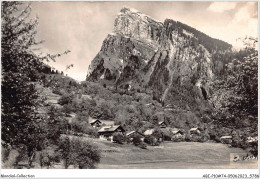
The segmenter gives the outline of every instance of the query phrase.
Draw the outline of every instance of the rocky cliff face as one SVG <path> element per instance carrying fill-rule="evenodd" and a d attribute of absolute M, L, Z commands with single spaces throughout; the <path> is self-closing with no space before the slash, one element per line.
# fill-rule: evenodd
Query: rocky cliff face
<path fill-rule="evenodd" d="M 115 20 L 114 28 L 114 32 L 108 35 L 104 41 L 100 51 L 97 56 L 93 60 L 89 68 L 89 73 L 88 78 L 94 80 L 104 79 L 116 81 L 120 79 L 122 80 L 127 76 L 123 72 L 132 74 L 135 69 L 135 65 L 140 70 L 150 61 L 158 49 L 159 47 L 160 36 L 163 26 L 163 24 L 156 21 L 136 11 L 133 11 L 127 8 L 123 8 Z M 136 61 L 132 59 L 137 59 Z"/>
<path fill-rule="evenodd" d="M 207 99 L 207 95 L 210 91 L 209 83 L 214 77 L 214 65 L 212 61 L 211 53 L 219 49 L 224 50 L 230 48 L 230 44 L 211 38 L 204 34 L 182 23 L 167 19 L 164 23 L 159 22 L 150 17 L 130 8 L 123 8 L 115 19 L 114 32 L 108 35 L 104 41 L 100 51 L 90 65 L 87 80 L 97 81 L 102 80 L 106 80 L 112 82 L 117 85 L 124 84 L 130 84 L 133 90 L 140 88 L 145 90 L 149 89 L 153 94 L 156 99 L 169 103 L 174 104 L 178 101 L 178 106 L 183 106 L 189 109 L 193 102 L 199 103 Z"/>

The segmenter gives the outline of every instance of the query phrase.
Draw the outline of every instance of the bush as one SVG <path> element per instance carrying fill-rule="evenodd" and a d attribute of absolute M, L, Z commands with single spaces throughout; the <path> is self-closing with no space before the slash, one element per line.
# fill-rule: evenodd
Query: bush
<path fill-rule="evenodd" d="M 185 137 L 184 139 L 184 136 L 180 137 L 173 136 L 171 139 L 171 141 L 175 142 L 179 142 L 184 141 Z"/>
<path fill-rule="evenodd" d="M 210 139 L 209 135 L 203 135 L 201 140 L 203 141 L 201 142 L 205 142 L 209 140 Z"/>
<path fill-rule="evenodd" d="M 72 103 L 73 95 L 71 94 L 65 94 L 63 95 L 62 95 L 60 99 L 59 98 L 58 102 L 60 105 L 64 105 L 67 104 Z"/>
<path fill-rule="evenodd" d="M 97 134 L 96 128 L 95 130 L 92 126 L 91 127 L 87 121 L 80 121 L 76 120 L 71 123 L 71 124 L 73 132 L 78 133 L 82 133 L 87 134 L 92 137 L 98 137 L 98 132 Z"/>
<path fill-rule="evenodd" d="M 147 149 L 147 145 L 143 142 L 141 142 L 138 146 L 142 149 Z"/>
<path fill-rule="evenodd" d="M 216 136 L 215 140 L 217 143 L 221 143 L 220 137 L 218 137 Z"/>
<path fill-rule="evenodd" d="M 191 135 L 193 136 L 189 139 L 193 142 L 202 142 L 202 137 L 198 135 Z"/>
<path fill-rule="evenodd" d="M 74 147 L 74 151 L 76 154 L 75 163 L 78 165 L 79 169 L 88 168 L 95 168 L 95 166 L 98 162 L 99 163 L 101 157 L 100 152 L 97 147 L 88 141 L 89 142 L 83 141 L 85 142 L 78 140 L 71 142 L 73 143 L 75 148 Z"/>
<path fill-rule="evenodd" d="M 154 137 L 150 135 L 146 136 L 145 135 L 144 142 L 150 145 L 153 143 L 153 139 Z"/>
<path fill-rule="evenodd" d="M 137 146 L 141 144 L 142 143 L 141 139 L 139 135 L 135 135 L 134 134 L 133 139 L 132 141 L 135 146 Z"/>
<path fill-rule="evenodd" d="M 245 150 L 248 148 L 249 144 L 247 141 L 243 140 L 240 145 L 241 145 L 241 148 Z"/>
<path fill-rule="evenodd" d="M 161 133 L 163 136 L 163 140 L 167 141 L 171 141 L 171 139 L 173 135 L 171 131 L 167 129 L 161 129 Z"/>
<path fill-rule="evenodd" d="M 84 132 L 87 134 L 92 137 L 97 138 L 99 135 L 97 131 L 97 130 L 90 126 L 88 126 L 88 130 Z"/>
<path fill-rule="evenodd" d="M 126 137 L 126 143 L 128 144 L 132 143 L 132 138 Z"/>
<path fill-rule="evenodd" d="M 162 138 L 163 140 L 163 131 L 162 133 L 161 129 L 157 128 L 158 129 L 155 129 L 152 135 L 153 136 L 158 139 Z"/>
<path fill-rule="evenodd" d="M 221 139 L 221 142 L 224 144 L 231 144 L 232 143 L 232 139 Z"/>
<path fill-rule="evenodd" d="M 56 163 L 60 162 L 61 155 L 59 151 L 58 150 L 58 146 L 57 146 L 51 145 L 53 146 L 49 146 L 40 152 L 40 154 L 39 158 L 41 167 L 46 166 L 49 168 L 52 164 L 52 163 L 56 162 Z"/>
<path fill-rule="evenodd" d="M 62 91 L 58 88 L 57 87 L 55 88 L 51 91 L 55 94 L 59 95 L 63 95 Z"/>
<path fill-rule="evenodd" d="M 241 146 L 242 140 L 238 133 L 234 132 L 233 131 L 232 137 L 232 141 L 231 145 L 234 147 L 236 147 L 240 148 Z"/>
<path fill-rule="evenodd" d="M 160 145 L 159 144 L 159 143 L 158 139 L 151 135 L 147 135 L 149 136 L 145 136 L 144 141 L 146 143 L 152 146 Z"/>
<path fill-rule="evenodd" d="M 72 105 L 70 104 L 64 104 L 62 110 L 61 108 L 62 113 L 63 111 L 68 118 L 69 114 L 73 111 Z"/>
<path fill-rule="evenodd" d="M 202 142 L 200 143 L 204 142 L 202 137 L 201 137 L 197 139 L 197 142 Z"/>
<path fill-rule="evenodd" d="M 189 134 L 186 134 L 185 136 L 185 140 L 186 142 L 190 142 L 191 140 L 191 138 Z"/>
<path fill-rule="evenodd" d="M 249 148 L 249 152 L 256 157 L 258 156 L 258 141 L 255 141 L 251 143 Z"/>
<path fill-rule="evenodd" d="M 64 161 L 64 165 L 66 169 L 70 166 L 68 165 L 74 165 L 74 167 L 78 167 L 80 169 L 95 168 L 96 164 L 100 162 L 101 155 L 99 150 L 98 150 L 97 146 L 93 145 L 93 143 L 89 141 L 83 141 L 80 139 L 75 137 L 70 139 L 68 137 L 62 138 L 59 149 L 60 147 L 61 156 Z"/>
<path fill-rule="evenodd" d="M 217 134 L 211 133 L 208 135 L 210 136 L 210 140 L 216 140 L 216 135 Z"/>
<path fill-rule="evenodd" d="M 124 135 L 120 133 L 114 133 L 113 136 L 113 141 L 117 143 L 122 144 L 126 141 Z"/>

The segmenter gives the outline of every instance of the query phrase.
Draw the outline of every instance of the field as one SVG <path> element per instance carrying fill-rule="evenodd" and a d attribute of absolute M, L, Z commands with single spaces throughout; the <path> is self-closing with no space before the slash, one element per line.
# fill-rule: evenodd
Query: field
<path fill-rule="evenodd" d="M 148 146 L 148 149 L 143 149 L 127 144 L 123 145 L 112 143 L 106 141 L 94 140 L 94 141 L 99 147 L 102 151 L 102 156 L 100 164 L 98 166 L 99 169 L 158 169 L 198 169 L 202 168 L 207 169 L 242 168 L 257 168 L 257 162 L 256 160 L 233 162 L 232 160 L 230 163 L 230 153 L 243 153 L 244 151 L 238 148 L 230 148 L 224 144 L 216 143 L 179 142 L 177 143 L 164 143 L 157 147 Z"/>

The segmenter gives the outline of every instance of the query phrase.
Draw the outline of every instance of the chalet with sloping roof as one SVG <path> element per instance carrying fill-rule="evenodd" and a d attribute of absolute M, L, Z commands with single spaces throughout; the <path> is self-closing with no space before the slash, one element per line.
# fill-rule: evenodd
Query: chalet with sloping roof
<path fill-rule="evenodd" d="M 258 137 L 256 136 L 254 137 L 247 137 L 247 142 L 250 143 L 257 142 L 258 141 Z"/>
<path fill-rule="evenodd" d="M 135 135 L 139 136 L 142 141 L 144 140 L 145 135 L 137 131 L 131 131 L 127 133 L 126 132 L 126 137 L 130 139 L 130 141 L 132 141 L 134 136 L 137 136 Z"/>
<path fill-rule="evenodd" d="M 100 140 L 101 139 L 103 139 L 113 141 L 113 134 L 117 132 L 120 133 L 122 133 L 124 136 L 125 132 L 125 129 L 120 125 L 115 125 L 111 126 L 105 126 L 101 128 L 98 132 Z"/>
<path fill-rule="evenodd" d="M 201 131 L 201 129 L 197 127 L 196 128 L 192 128 L 189 130 L 191 135 L 195 135 L 193 134 L 197 135 L 200 135 Z"/>
<path fill-rule="evenodd" d="M 158 124 L 160 128 L 166 128 L 167 126 L 165 122 L 164 121 L 160 121 Z"/>
<path fill-rule="evenodd" d="M 145 136 L 152 135 L 154 131 L 154 129 L 147 129 L 144 133 Z"/>
<path fill-rule="evenodd" d="M 180 129 L 176 128 L 172 128 L 171 131 L 173 135 L 181 134 L 182 136 L 184 134 Z"/>
<path fill-rule="evenodd" d="M 92 127 L 97 128 L 101 126 L 102 124 L 102 122 L 100 120 L 96 119 L 94 119 L 90 117 L 88 120 L 89 123 Z"/>
<path fill-rule="evenodd" d="M 175 106 L 170 104 L 167 104 L 163 109 L 167 111 L 173 111 Z"/>
<path fill-rule="evenodd" d="M 102 126 L 113 126 L 114 125 L 114 121 L 110 120 L 100 120 L 102 124 Z"/>
<path fill-rule="evenodd" d="M 173 135 L 172 136 L 172 140 L 181 139 L 185 138 L 184 137 L 184 132 L 181 130 L 177 128 L 173 128 L 172 127 L 171 132 Z"/>
<path fill-rule="evenodd" d="M 222 136 L 220 139 L 221 143 L 228 144 L 232 143 L 232 136 Z"/>
<path fill-rule="evenodd" d="M 147 129 L 144 133 L 145 136 L 149 136 L 154 134 L 156 131 L 155 129 Z M 161 135 L 160 137 L 157 136 L 156 140 L 163 141 L 163 135 L 161 132 L 160 136 Z"/>

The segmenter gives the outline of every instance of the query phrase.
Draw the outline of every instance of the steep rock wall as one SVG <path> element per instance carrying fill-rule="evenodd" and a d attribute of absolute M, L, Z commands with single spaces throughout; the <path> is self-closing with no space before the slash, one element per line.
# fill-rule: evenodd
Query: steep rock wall
<path fill-rule="evenodd" d="M 156 99 L 168 103 L 174 103 L 175 100 L 183 101 L 188 109 L 191 102 L 204 103 L 210 90 L 209 82 L 214 78 L 212 57 L 210 51 L 221 49 L 229 48 L 229 44 L 212 38 L 182 23 L 167 19 L 163 23 L 159 22 L 148 16 L 136 10 L 128 8 L 123 8 L 117 16 L 115 20 L 113 33 L 109 34 L 104 41 L 100 51 L 90 65 L 87 80 L 97 81 L 103 79 L 111 81 L 117 84 L 131 83 L 134 91 L 134 83 L 145 89 L 150 89 Z"/>

